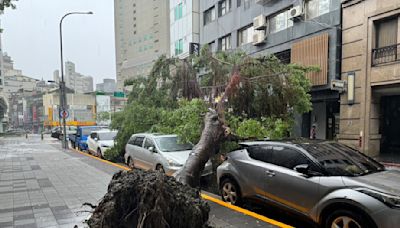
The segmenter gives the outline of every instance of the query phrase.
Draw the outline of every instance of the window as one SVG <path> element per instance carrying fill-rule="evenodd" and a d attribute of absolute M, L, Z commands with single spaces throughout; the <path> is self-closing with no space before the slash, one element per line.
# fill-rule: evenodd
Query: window
<path fill-rule="evenodd" d="M 237 0 L 237 7 L 240 7 L 241 5 L 241 0 Z"/>
<path fill-rule="evenodd" d="M 270 18 L 270 33 L 275 33 L 283 30 L 288 28 L 289 27 L 293 26 L 293 21 L 289 19 L 289 10 L 286 10 L 277 14 L 276 14 Z"/>
<path fill-rule="evenodd" d="M 155 148 L 154 144 L 152 140 L 148 138 L 147 137 L 144 144 L 144 148 L 147 149 L 149 149 L 151 147 Z"/>
<path fill-rule="evenodd" d="M 144 139 L 144 137 L 136 137 L 135 141 L 134 141 L 133 145 L 137 146 L 142 147 Z"/>
<path fill-rule="evenodd" d="M 308 0 L 306 4 L 306 18 L 309 19 L 314 18 L 327 13 L 329 12 L 330 4 L 330 0 Z"/>
<path fill-rule="evenodd" d="M 277 146 L 260 146 L 256 147 L 249 147 L 247 150 L 251 158 L 268 163 L 283 167 L 290 169 L 293 169 L 295 166 L 303 164 L 311 164 L 310 160 L 305 157 L 301 152 L 287 147 Z"/>
<path fill-rule="evenodd" d="M 376 48 L 379 48 L 389 46 L 396 44 L 397 44 L 397 42 L 398 24 L 397 26 L 398 18 L 396 17 L 376 22 L 375 24 L 376 32 Z"/>
<path fill-rule="evenodd" d="M 181 19 L 183 15 L 183 3 L 179 3 L 175 8 L 174 10 L 175 16 L 175 21 Z"/>
<path fill-rule="evenodd" d="M 253 40 L 254 31 L 253 26 L 248 26 L 244 28 L 240 30 L 239 29 L 238 36 L 238 46 L 245 45 L 243 44 L 251 43 Z"/>
<path fill-rule="evenodd" d="M 231 36 L 230 34 L 226 36 L 221 38 L 219 41 L 219 46 L 220 50 L 224 51 L 227 50 L 231 49 Z"/>
<path fill-rule="evenodd" d="M 179 39 L 179 40 L 175 42 L 175 55 L 178 55 L 183 53 L 183 39 Z"/>
<path fill-rule="evenodd" d="M 222 16 L 228 13 L 231 9 L 231 0 L 223 0 L 221 1 L 220 1 L 218 5 L 219 7 L 219 16 Z"/>
<path fill-rule="evenodd" d="M 204 12 L 204 25 L 205 25 L 215 20 L 216 18 L 215 8 L 214 6 Z"/>
<path fill-rule="evenodd" d="M 250 7 L 251 2 L 250 1 L 252 0 L 244 0 L 244 9 L 249 9 Z"/>

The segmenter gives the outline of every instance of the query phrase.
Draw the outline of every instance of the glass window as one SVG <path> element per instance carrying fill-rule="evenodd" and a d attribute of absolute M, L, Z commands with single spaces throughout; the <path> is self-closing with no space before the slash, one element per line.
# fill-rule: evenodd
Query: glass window
<path fill-rule="evenodd" d="M 177 5 L 174 10 L 175 17 L 175 21 L 181 19 L 183 15 L 183 3 L 181 3 Z"/>
<path fill-rule="evenodd" d="M 231 0 L 223 0 L 221 1 L 220 1 L 218 5 L 219 5 L 219 16 L 222 16 L 229 12 L 231 8 Z"/>
<path fill-rule="evenodd" d="M 178 55 L 183 53 L 183 39 L 179 39 L 179 40 L 175 42 L 175 55 Z"/>
<path fill-rule="evenodd" d="M 143 146 L 144 137 L 136 137 L 135 141 L 134 141 L 133 145 L 141 147 Z"/>
<path fill-rule="evenodd" d="M 204 12 L 204 25 L 205 25 L 215 20 L 216 18 L 215 8 L 214 6 Z"/>
<path fill-rule="evenodd" d="M 387 19 L 380 21 L 376 22 L 376 48 L 379 48 L 393 45 L 397 43 L 397 36 L 398 18 L 396 17 L 394 18 Z M 394 52 L 396 52 L 395 48 L 394 47 Z"/>
<path fill-rule="evenodd" d="M 244 9 L 249 9 L 250 8 L 251 0 L 244 0 Z"/>
<path fill-rule="evenodd" d="M 237 7 L 240 7 L 241 5 L 241 0 L 237 0 Z"/>
<path fill-rule="evenodd" d="M 151 139 L 147 138 L 146 139 L 144 145 L 144 147 L 145 149 L 149 149 L 151 147 L 155 148 L 154 143 Z"/>
<path fill-rule="evenodd" d="M 327 13 L 329 12 L 330 4 L 330 0 L 308 0 L 306 4 L 306 18 L 309 19 L 314 18 Z"/>
<path fill-rule="evenodd" d="M 101 132 L 99 133 L 98 134 L 98 139 L 101 140 L 114 140 L 115 136 L 116 138 L 117 132 Z"/>
<path fill-rule="evenodd" d="M 170 136 L 168 137 L 159 137 L 155 139 L 156 142 L 159 148 L 162 152 L 174 152 L 179 151 L 192 150 L 193 146 L 192 144 L 188 143 L 179 143 L 178 137 L 174 136 Z"/>
<path fill-rule="evenodd" d="M 238 36 L 238 46 L 245 45 L 243 44 L 251 43 L 253 40 L 254 30 L 253 26 L 249 26 L 244 28 L 240 30 L 239 29 Z"/>
<path fill-rule="evenodd" d="M 219 40 L 220 42 L 219 41 L 220 45 L 220 50 L 224 51 L 226 50 L 230 50 L 231 48 L 231 36 L 230 34 L 224 37 Z"/>
<path fill-rule="evenodd" d="M 289 10 L 285 10 L 285 11 L 279 13 L 275 15 L 270 18 L 270 33 L 275 33 L 283 30 L 288 28 L 289 27 L 293 26 L 293 21 L 289 19 Z"/>

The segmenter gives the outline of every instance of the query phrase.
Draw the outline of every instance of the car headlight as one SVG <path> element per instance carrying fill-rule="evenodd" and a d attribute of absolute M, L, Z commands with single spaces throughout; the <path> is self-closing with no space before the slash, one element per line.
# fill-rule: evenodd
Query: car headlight
<path fill-rule="evenodd" d="M 392 208 L 396 208 L 400 209 L 400 197 L 398 196 L 388 194 L 373 190 L 369 189 L 361 188 L 363 189 L 357 189 L 357 191 L 358 191 L 365 194 L 370 196 L 380 201 L 386 205 Z"/>
<path fill-rule="evenodd" d="M 184 166 L 182 164 L 178 163 L 175 161 L 171 159 L 166 160 L 169 162 L 167 163 L 171 166 L 178 167 Z"/>

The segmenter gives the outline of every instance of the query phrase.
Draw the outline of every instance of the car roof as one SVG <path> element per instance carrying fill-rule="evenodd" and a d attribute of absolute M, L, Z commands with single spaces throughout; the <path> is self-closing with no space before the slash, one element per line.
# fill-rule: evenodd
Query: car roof
<path fill-rule="evenodd" d="M 174 137 L 178 136 L 174 134 L 170 134 L 154 133 L 136 133 L 138 134 L 133 134 L 132 137 L 140 136 L 149 137 L 159 138 L 162 137 Z"/>

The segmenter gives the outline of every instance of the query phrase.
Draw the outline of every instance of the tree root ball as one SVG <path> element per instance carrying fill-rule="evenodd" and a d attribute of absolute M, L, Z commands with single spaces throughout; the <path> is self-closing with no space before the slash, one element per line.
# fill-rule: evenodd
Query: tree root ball
<path fill-rule="evenodd" d="M 210 208 L 206 202 L 202 200 L 199 191 L 186 185 L 181 184 L 173 178 L 156 171 L 148 171 L 135 170 L 127 172 L 119 172 L 114 175 L 108 187 L 108 191 L 94 211 L 91 217 L 87 222 L 90 228 L 102 227 L 106 228 L 110 227 L 159 228 L 165 227 L 184 228 L 208 227 L 208 220 Z"/>

